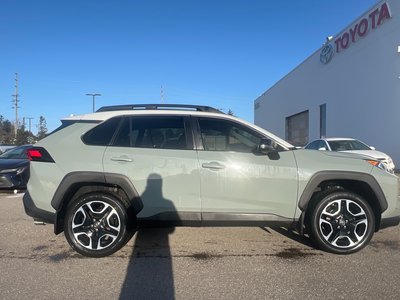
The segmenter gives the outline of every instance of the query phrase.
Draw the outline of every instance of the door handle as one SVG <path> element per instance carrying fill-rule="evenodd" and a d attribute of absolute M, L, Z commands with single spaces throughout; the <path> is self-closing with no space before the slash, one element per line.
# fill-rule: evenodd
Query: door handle
<path fill-rule="evenodd" d="M 130 158 L 125 156 L 121 156 L 119 157 L 113 157 L 109 158 L 113 161 L 124 162 L 133 162 L 133 159 Z"/>
<path fill-rule="evenodd" d="M 203 163 L 202 166 L 203 168 L 207 168 L 213 170 L 220 170 L 225 168 L 225 165 L 221 164 L 217 162 L 210 162 L 208 163 Z"/>

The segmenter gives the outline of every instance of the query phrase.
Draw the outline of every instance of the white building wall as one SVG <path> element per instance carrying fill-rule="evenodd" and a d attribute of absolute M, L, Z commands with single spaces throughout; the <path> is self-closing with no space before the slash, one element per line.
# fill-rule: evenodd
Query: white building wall
<path fill-rule="evenodd" d="M 320 119 L 319 106 L 327 103 L 326 136 L 331 137 L 337 136 L 357 138 L 392 156 L 397 166 L 400 166 L 400 54 L 398 50 L 400 43 L 400 1 L 396 0 L 380 1 L 380 2 L 364 15 L 357 19 L 334 38 L 331 44 L 336 48 L 334 41 L 377 8 L 386 2 L 390 8 L 391 18 L 384 21 L 381 25 L 374 29 L 370 28 L 366 35 L 334 55 L 331 61 L 325 65 L 320 62 L 320 56 L 321 48 L 290 73 L 278 82 L 255 101 L 255 123 L 285 138 L 285 121 L 287 117 L 309 109 L 309 141 L 319 138 Z"/>

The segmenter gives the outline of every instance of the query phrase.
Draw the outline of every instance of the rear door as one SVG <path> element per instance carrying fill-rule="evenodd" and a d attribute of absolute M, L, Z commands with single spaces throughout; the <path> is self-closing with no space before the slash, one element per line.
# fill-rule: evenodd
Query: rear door
<path fill-rule="evenodd" d="M 137 190 L 142 200 L 144 208 L 137 217 L 143 220 L 152 220 L 169 221 L 176 224 L 187 222 L 200 222 L 200 180 L 198 170 L 198 161 L 196 152 L 193 147 L 193 139 L 190 128 L 188 117 L 182 116 L 165 116 L 155 115 L 153 116 L 133 116 L 125 117 L 111 145 L 106 149 L 103 161 L 105 172 L 118 173 L 128 176 Z"/>

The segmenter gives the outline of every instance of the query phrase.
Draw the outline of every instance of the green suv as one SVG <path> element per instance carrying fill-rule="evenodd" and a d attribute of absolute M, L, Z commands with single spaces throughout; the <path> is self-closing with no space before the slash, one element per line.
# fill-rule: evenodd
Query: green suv
<path fill-rule="evenodd" d="M 26 212 L 35 219 L 54 224 L 55 235 L 63 232 L 72 248 L 85 256 L 100 257 L 110 255 L 125 245 L 139 227 L 152 226 L 282 226 L 309 234 L 320 248 L 337 254 L 346 254 L 358 251 L 368 243 L 374 232 L 385 227 L 398 225 L 400 221 L 400 202 L 398 196 L 398 178 L 387 171 L 380 161 L 359 155 L 298 149 L 263 129 L 210 107 L 186 105 L 146 105 L 104 106 L 95 113 L 63 119 L 61 127 L 27 151 L 30 161 L 30 180 L 23 200 Z"/>

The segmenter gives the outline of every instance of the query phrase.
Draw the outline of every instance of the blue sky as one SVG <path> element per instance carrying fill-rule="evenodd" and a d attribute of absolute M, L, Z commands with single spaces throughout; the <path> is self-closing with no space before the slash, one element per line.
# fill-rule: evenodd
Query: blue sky
<path fill-rule="evenodd" d="M 105 105 L 129 103 L 161 103 L 160 89 L 163 85 L 165 103 L 183 103 L 209 105 L 226 110 L 231 109 L 236 115 L 249 121 L 253 122 L 253 101 L 266 90 L 320 47 L 328 35 L 335 35 L 378 1 L 372 0 L 341 0 L 329 1 L 293 0 L 281 1 L 277 0 L 185 1 L 138 1 L 72 0 L 66 1 L 42 0 L 2 0 L 0 15 L 0 114 L 11 120 L 15 119 L 11 101 L 14 90 L 14 73 L 19 72 L 20 116 L 34 117 L 33 124 L 37 124 L 40 114 L 46 118 L 49 131 L 60 125 L 60 118 L 73 114 L 92 112 L 92 99 L 84 94 L 94 92 L 103 94 L 96 100 L 96 108 Z"/>

